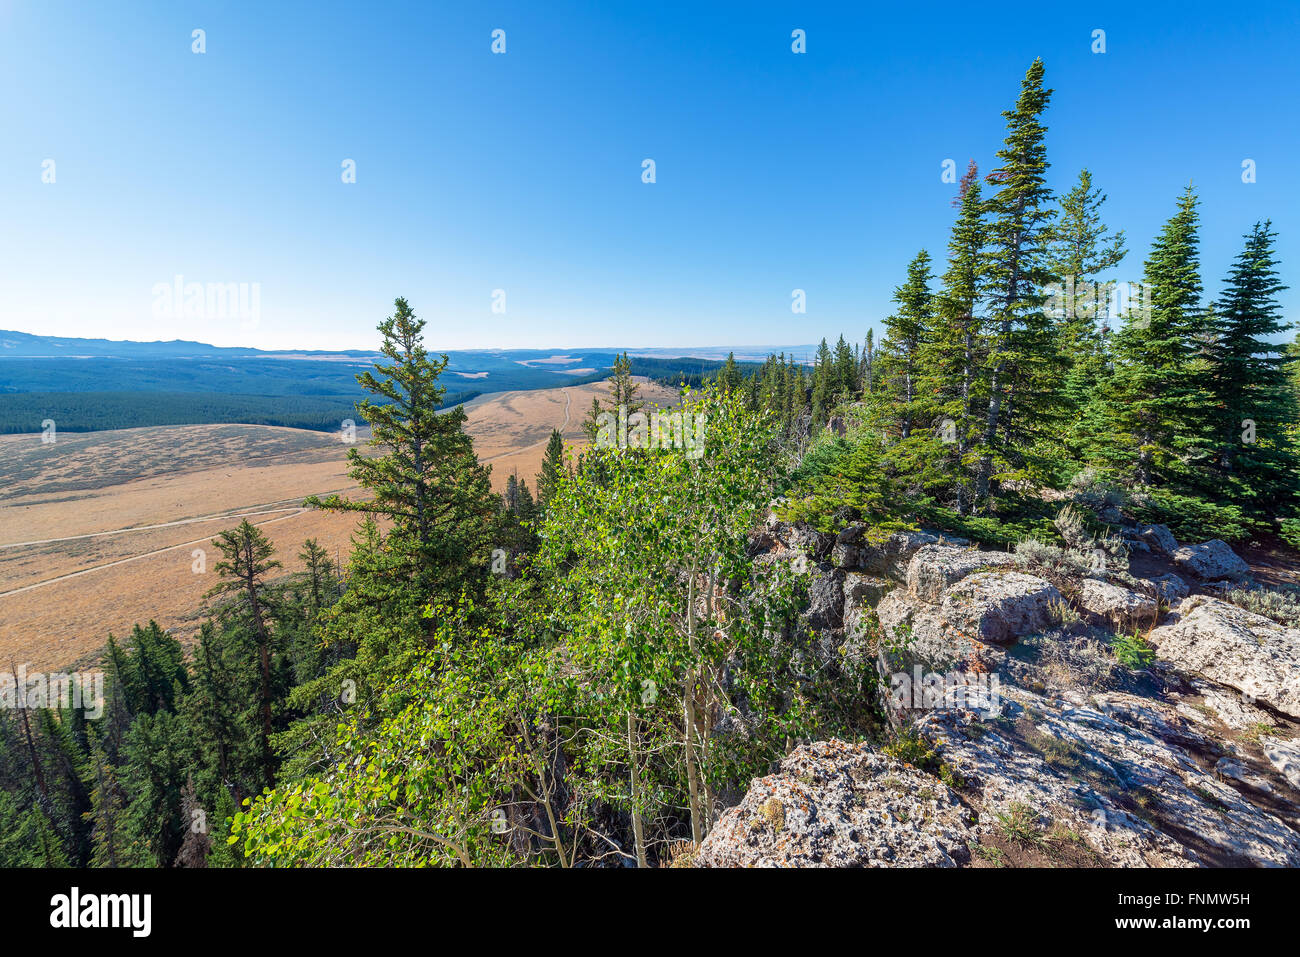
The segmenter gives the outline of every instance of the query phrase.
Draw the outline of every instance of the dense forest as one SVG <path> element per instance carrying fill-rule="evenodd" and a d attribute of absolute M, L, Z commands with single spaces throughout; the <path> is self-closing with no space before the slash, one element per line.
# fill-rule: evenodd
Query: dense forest
<path fill-rule="evenodd" d="M 216 363 L 175 359 L 164 361 L 0 359 L 0 435 L 38 432 L 44 420 L 54 420 L 61 432 L 82 432 L 155 426 L 227 423 L 276 426 L 336 432 L 344 419 L 355 418 L 354 400 L 362 394 L 347 371 L 345 386 L 337 363 L 296 361 L 246 360 L 239 364 L 256 368 L 257 375 Z M 683 358 L 630 357 L 632 373 L 666 384 L 700 384 L 723 365 L 717 360 Z M 450 408 L 489 392 L 556 387 L 556 374 L 521 368 L 492 374 L 490 390 L 486 379 L 474 380 L 475 388 L 460 387 L 445 393 L 442 403 Z M 587 375 L 563 377 L 562 385 L 578 385 L 600 381 L 610 373 L 608 367 Z M 43 391 L 57 382 L 60 391 Z"/>
<path fill-rule="evenodd" d="M 651 442 L 633 360 L 621 356 L 585 424 L 591 443 L 575 456 L 555 432 L 533 485 L 514 476 L 497 496 L 464 428 L 464 410 L 442 411 L 445 361 L 426 352 L 422 322 L 403 298 L 380 325 L 385 359 L 359 377 L 374 448 L 346 453 L 365 498 L 308 499 L 312 507 L 357 513 L 359 524 L 344 568 L 308 540 L 299 555 L 305 570 L 288 576 L 261 531 L 245 522 L 215 540 L 222 557 L 199 640 L 189 649 L 151 623 L 107 642 L 104 713 L 28 706 L 0 711 L 0 864 L 43 866 L 457 865 L 642 866 L 678 863 L 747 786 L 801 739 L 883 740 L 890 734 L 871 702 L 876 672 L 850 662 L 812 668 L 799 622 L 808 584 L 797 567 L 756 561 L 750 535 L 770 513 L 831 532 L 857 521 L 877 529 L 944 528 L 990 546 L 1062 542 L 1055 517 L 1076 504 L 1103 542 L 1113 508 L 1200 537 L 1255 543 L 1300 561 L 1300 353 L 1286 343 L 1272 225 L 1244 222 L 1241 252 L 1211 295 L 1199 269 L 1197 196 L 1191 186 L 1170 201 L 1170 218 L 1145 254 L 1139 303 L 1117 316 L 1099 276 L 1126 260 L 1128 238 L 1103 222 L 1104 194 L 1085 169 L 1063 195 L 1048 188 L 1043 64 L 1034 62 L 1011 109 L 996 169 L 963 177 L 944 263 L 921 249 L 907 267 L 878 341 L 823 343 L 811 368 L 780 354 L 753 368 L 728 361 L 698 385 L 683 384 L 679 407 L 707 425 L 699 456 L 660 434 Z M 608 441 L 610 416 L 627 432 Z"/>

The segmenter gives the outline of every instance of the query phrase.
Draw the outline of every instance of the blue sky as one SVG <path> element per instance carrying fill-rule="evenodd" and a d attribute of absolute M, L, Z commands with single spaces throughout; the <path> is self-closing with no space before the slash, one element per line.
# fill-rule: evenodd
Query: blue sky
<path fill-rule="evenodd" d="M 1300 319 L 1300 117 L 1300 4 L 876 4 L 504 3 L 112 3 L 0 0 L 0 279 L 0 327 L 51 335 L 203 341 L 270 348 L 367 348 L 376 344 L 375 324 L 403 294 L 427 321 L 434 348 L 732 345 L 861 337 L 890 310 L 890 296 L 918 247 L 943 254 L 955 187 L 940 181 L 943 159 L 992 167 L 1007 110 L 1032 59 L 1042 55 L 1055 96 L 1046 117 L 1053 185 L 1065 190 L 1085 164 L 1108 195 L 1107 221 L 1127 231 L 1131 251 L 1116 278 L 1138 280 L 1148 244 L 1190 180 L 1202 194 L 1204 277 L 1212 293 L 1252 222 L 1270 216 L 1279 231 L 1288 316 Z M 157 283 L 259 283 L 257 320 L 155 316 Z M 807 290 L 807 314 L 791 313 L 792 289 Z M 506 30 L 506 54 L 491 53 L 491 30 Z M 791 53 L 793 29 L 806 30 L 807 54 Z M 644 158 L 655 159 L 657 183 L 640 181 Z M 1241 183 L 1244 158 L 1256 160 L 1257 182 Z M 505 289 L 505 315 L 491 312 L 493 289 Z M 357 183 L 341 182 L 343 160 L 356 161 Z M 193 29 L 206 30 L 206 53 L 192 53 Z M 1090 52 L 1096 28 L 1106 30 L 1106 53 Z M 44 160 L 55 160 L 55 183 L 42 183 Z"/>

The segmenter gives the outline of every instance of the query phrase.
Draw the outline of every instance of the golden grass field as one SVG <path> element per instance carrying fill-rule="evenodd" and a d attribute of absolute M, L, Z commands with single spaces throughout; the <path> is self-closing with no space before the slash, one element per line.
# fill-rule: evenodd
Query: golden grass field
<path fill-rule="evenodd" d="M 300 569 L 297 552 L 308 537 L 345 559 L 357 518 L 300 508 L 305 495 L 358 491 L 346 472 L 345 447 L 338 435 L 265 426 L 205 425 L 156 427 L 93 433 L 59 433 L 54 445 L 42 445 L 39 435 L 0 435 L 0 664 L 25 663 L 34 670 L 94 662 L 109 634 L 124 636 L 134 624 L 155 620 L 189 643 L 203 618 L 204 594 L 215 582 L 212 567 L 220 556 L 210 542 L 214 535 L 246 518 L 266 531 L 287 574 Z M 485 395 L 465 405 L 479 460 L 492 466 L 494 488 L 501 490 L 512 471 L 533 487 L 552 428 L 560 428 L 570 448 L 583 443 L 580 425 L 594 396 L 606 397 L 606 384 Z M 670 406 L 676 399 L 675 391 L 644 382 L 641 391 L 648 401 Z M 195 549 L 206 551 L 205 571 L 195 572 Z"/>

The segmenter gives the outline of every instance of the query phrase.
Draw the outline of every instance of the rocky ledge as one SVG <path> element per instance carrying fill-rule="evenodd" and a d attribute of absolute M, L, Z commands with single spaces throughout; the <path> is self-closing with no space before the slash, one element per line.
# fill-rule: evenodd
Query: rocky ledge
<path fill-rule="evenodd" d="M 790 561 L 812 576 L 801 638 L 826 661 L 853 655 L 877 669 L 880 705 L 892 728 L 891 743 L 878 747 L 834 740 L 800 745 L 723 816 L 691 857 L 698 866 L 981 866 L 1053 864 L 1093 866 L 1300 866 L 1300 622 L 1280 623 L 1224 601 L 1225 583 L 1249 582 L 1250 568 L 1222 541 L 1180 546 L 1165 526 L 1127 528 L 1126 543 L 1142 561 L 1130 563 L 1127 548 L 1115 549 L 1095 566 L 1054 554 L 987 551 L 921 531 L 879 536 L 857 526 L 834 538 L 772 520 L 754 542 L 763 561 Z"/>

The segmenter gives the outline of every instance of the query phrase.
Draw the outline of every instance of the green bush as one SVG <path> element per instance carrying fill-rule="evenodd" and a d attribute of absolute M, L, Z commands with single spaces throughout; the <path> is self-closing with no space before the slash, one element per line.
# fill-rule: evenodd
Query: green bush
<path fill-rule="evenodd" d="M 1248 539 L 1262 528 L 1260 523 L 1246 515 L 1240 507 L 1235 505 L 1219 505 L 1199 498 L 1177 494 L 1166 490 L 1148 490 L 1139 501 L 1136 496 L 1131 508 L 1137 518 L 1143 522 L 1166 524 L 1178 539 L 1200 541 L 1217 538 L 1227 542 L 1236 542 Z"/>

